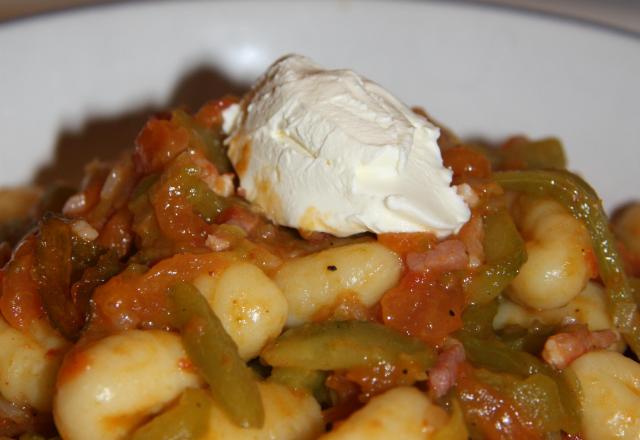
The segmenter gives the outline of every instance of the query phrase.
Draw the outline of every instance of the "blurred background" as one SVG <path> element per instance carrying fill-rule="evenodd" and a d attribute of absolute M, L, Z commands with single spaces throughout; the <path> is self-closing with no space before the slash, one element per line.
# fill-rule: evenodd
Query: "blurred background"
<path fill-rule="evenodd" d="M 503 5 L 569 17 L 614 27 L 626 31 L 640 33 L 640 0 L 461 0 L 469 2 L 473 1 L 492 4 Z M 104 3 L 126 2 L 122 0 L 0 0 L 0 21 L 56 10 L 86 5 L 92 5 Z M 158 1 L 156 0 L 137 0 L 141 1 Z M 347 2 L 351 0 L 343 0 Z"/>

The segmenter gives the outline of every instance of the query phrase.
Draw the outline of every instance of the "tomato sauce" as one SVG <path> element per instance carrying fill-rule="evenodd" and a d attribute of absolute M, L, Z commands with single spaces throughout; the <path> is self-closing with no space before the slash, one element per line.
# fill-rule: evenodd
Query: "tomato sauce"
<path fill-rule="evenodd" d="M 408 272 L 401 280 L 398 286 L 387 292 L 381 300 L 382 314 L 384 324 L 401 332 L 421 339 L 430 345 L 437 346 L 442 344 L 445 337 L 462 327 L 462 321 L 461 317 L 464 304 L 464 295 L 460 286 L 446 287 L 442 286 L 438 279 L 427 273 Z"/>

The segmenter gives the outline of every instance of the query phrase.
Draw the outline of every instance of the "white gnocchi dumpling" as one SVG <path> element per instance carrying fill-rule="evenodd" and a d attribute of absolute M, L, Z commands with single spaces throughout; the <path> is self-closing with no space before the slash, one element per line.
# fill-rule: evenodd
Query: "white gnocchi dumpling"
<path fill-rule="evenodd" d="M 585 440 L 620 439 L 640 439 L 640 364 L 616 352 L 606 351 L 594 351 L 586 354 L 574 361 L 569 368 L 576 374 L 582 389 L 582 427 Z"/>
<path fill-rule="evenodd" d="M 324 426 L 320 406 L 312 396 L 305 392 L 293 390 L 283 385 L 270 382 L 260 382 L 258 385 L 265 411 L 264 425 L 259 429 L 251 429 L 241 428 L 231 422 L 222 409 L 214 404 L 212 408 L 208 433 L 203 436 L 203 440 L 225 440 L 229 439 L 240 440 L 307 440 L 316 439 L 323 431 Z"/>
<path fill-rule="evenodd" d="M 426 394 L 413 387 L 397 387 L 371 399 L 364 407 L 354 413 L 334 430 L 320 438 L 320 440 L 383 440 L 392 439 L 415 440 L 430 440 L 438 430 L 447 423 L 448 417 L 445 411 L 431 402 Z"/>
<path fill-rule="evenodd" d="M 227 332 L 237 345 L 240 356 L 245 360 L 255 357 L 270 340 L 275 338 L 281 333 L 287 317 L 288 305 L 284 296 L 276 284 L 254 265 L 246 262 L 240 262 L 231 265 L 223 271 L 214 275 L 205 275 L 197 278 L 193 283 L 205 297 Z"/>
<path fill-rule="evenodd" d="M 506 292 L 514 301 L 529 307 L 542 310 L 556 308 L 564 306 L 582 291 L 588 281 L 590 274 L 585 255 L 591 245 L 589 235 L 583 223 L 575 218 L 560 204 L 552 199 L 544 198 L 520 197 L 514 211 L 514 218 L 526 242 L 527 259 Z"/>
<path fill-rule="evenodd" d="M 285 296 L 289 305 L 289 313 L 287 325 L 294 326 L 313 320 L 318 313 L 335 305 L 343 294 L 355 295 L 358 301 L 365 306 L 369 307 L 377 303 L 386 291 L 397 284 L 402 272 L 402 261 L 396 253 L 378 243 L 368 242 L 329 249 L 285 262 L 275 275 L 275 281 Z"/>
<path fill-rule="evenodd" d="M 187 388 L 201 386 L 202 382 L 189 361 L 178 335 L 160 330 L 132 330 L 110 336 L 76 349 L 67 356 L 60 370 L 57 382 L 53 409 L 55 422 L 61 436 L 66 440 L 113 440 L 126 438 L 144 421 L 161 411 Z"/>
<path fill-rule="evenodd" d="M 56 377 L 67 343 L 47 325 L 36 322 L 31 326 L 32 334 L 28 335 L 12 327 L 0 317 L 0 394 L 8 400 L 21 405 L 26 405 L 40 411 L 47 412 L 51 411 L 53 394 Z"/>
<path fill-rule="evenodd" d="M 568 325 L 578 323 L 587 325 L 588 329 L 593 331 L 613 329 L 614 326 L 607 309 L 606 299 L 603 287 L 599 283 L 589 282 L 579 295 L 574 298 L 567 304 L 561 307 L 543 310 L 532 309 L 516 303 L 508 299 L 501 300 L 492 326 L 497 330 L 513 325 L 528 328 L 537 323 L 545 325 Z"/>

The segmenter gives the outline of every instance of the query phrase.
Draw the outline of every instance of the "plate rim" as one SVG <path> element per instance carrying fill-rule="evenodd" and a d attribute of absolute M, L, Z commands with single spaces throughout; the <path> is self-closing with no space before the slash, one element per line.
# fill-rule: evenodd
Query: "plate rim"
<path fill-rule="evenodd" d="M 547 10 L 539 10 L 526 5 L 521 5 L 498 3 L 491 0 L 266 0 L 270 3 L 275 4 L 297 3 L 318 4 L 362 3 L 377 4 L 410 4 L 420 6 L 428 4 L 459 7 L 466 9 L 488 9 L 501 13 L 531 17 L 543 21 L 552 21 L 589 30 L 626 37 L 640 43 L 640 32 L 606 23 L 600 22 L 584 17 L 579 17 Z M 132 6 L 141 6 L 151 8 L 158 5 L 171 4 L 208 4 L 223 3 L 228 5 L 255 4 L 265 4 L 265 0 L 108 0 L 97 3 L 76 5 L 72 5 L 41 12 L 0 20 L 0 34 L 3 29 L 24 24 L 35 24 L 39 21 L 45 21 L 56 17 L 87 13 L 98 13 L 102 10 L 109 9 L 126 9 Z"/>

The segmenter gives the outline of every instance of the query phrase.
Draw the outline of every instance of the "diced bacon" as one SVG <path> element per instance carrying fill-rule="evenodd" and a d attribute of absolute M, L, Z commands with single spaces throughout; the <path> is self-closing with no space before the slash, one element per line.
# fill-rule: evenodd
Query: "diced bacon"
<path fill-rule="evenodd" d="M 71 228 L 75 235 L 81 238 L 86 241 L 93 241 L 97 238 L 99 234 L 97 230 L 84 220 L 76 220 L 71 224 Z"/>
<path fill-rule="evenodd" d="M 471 208 L 478 206 L 480 200 L 477 194 L 470 185 L 465 183 L 456 186 L 456 191 Z"/>
<path fill-rule="evenodd" d="M 439 354 L 435 365 L 429 371 L 429 390 L 431 395 L 436 399 L 445 395 L 456 383 L 459 367 L 461 363 L 465 361 L 465 353 L 462 344 L 456 341 Z"/>
<path fill-rule="evenodd" d="M 413 252 L 407 254 L 406 262 L 410 270 L 417 272 L 442 272 L 465 269 L 470 259 L 469 258 L 465 246 L 460 240 L 450 239 L 437 244 L 434 248 L 426 252 L 417 253 Z"/>
<path fill-rule="evenodd" d="M 227 197 L 231 196 L 234 192 L 234 185 L 233 181 L 234 175 L 230 173 L 226 173 L 221 175 L 216 178 L 214 183 L 213 190 L 216 194 L 223 197 Z"/>
<path fill-rule="evenodd" d="M 219 237 L 214 234 L 209 234 L 205 242 L 205 245 L 214 251 L 218 252 L 219 251 L 223 251 L 229 248 L 231 244 L 231 242 L 223 237 Z"/>
<path fill-rule="evenodd" d="M 543 359 L 549 364 L 560 369 L 566 368 L 572 362 L 582 355 L 590 351 L 607 348 L 620 340 L 619 334 L 612 330 L 590 331 L 583 326 L 576 326 L 569 331 L 556 334 L 548 338 L 544 346 L 542 353 Z"/>
<path fill-rule="evenodd" d="M 83 191 L 68 198 L 63 207 L 62 211 L 65 216 L 74 216 L 79 215 L 85 211 L 87 207 L 87 201 L 86 196 Z"/>
<path fill-rule="evenodd" d="M 132 160 L 122 160 L 117 163 L 109 172 L 100 191 L 100 198 L 104 200 L 108 200 L 113 203 L 119 199 L 121 200 L 126 197 L 133 186 L 135 182 L 135 168 Z"/>

